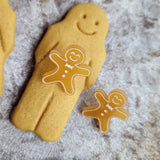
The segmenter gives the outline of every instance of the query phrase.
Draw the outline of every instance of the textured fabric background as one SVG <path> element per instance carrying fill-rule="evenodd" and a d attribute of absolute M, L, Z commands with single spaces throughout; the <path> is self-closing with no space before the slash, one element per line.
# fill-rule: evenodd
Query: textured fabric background
<path fill-rule="evenodd" d="M 88 0 L 89 2 L 97 4 L 105 11 L 108 18 L 110 27 L 108 35 L 105 41 L 105 45 L 107 53 L 107 57 L 102 69 L 96 82 L 91 88 L 82 93 L 73 111 L 61 137 L 57 142 L 49 143 L 41 141 L 36 135 L 30 132 L 21 131 L 15 128 L 10 121 L 10 116 L 12 109 L 17 103 L 32 73 L 34 65 L 34 53 L 37 46 L 48 26 L 61 20 L 69 9 L 76 4 L 88 1 L 80 0 L 10 0 L 9 2 L 17 16 L 17 26 L 15 42 L 15 48 L 6 61 L 4 68 L 5 80 L 4 87 L 5 91 L 0 99 L 0 160 L 145 160 L 160 160 L 160 0 Z M 81 111 L 83 107 L 93 105 L 97 103 L 93 95 L 94 91 L 99 88 L 103 88 L 108 94 L 112 89 L 119 88 L 125 91 L 128 96 L 128 103 L 126 107 L 130 113 L 130 117 L 128 121 L 122 121 L 116 118 L 111 120 L 111 131 L 107 134 L 102 134 L 98 128 L 98 124 L 96 120 L 86 118 L 81 115 Z"/>

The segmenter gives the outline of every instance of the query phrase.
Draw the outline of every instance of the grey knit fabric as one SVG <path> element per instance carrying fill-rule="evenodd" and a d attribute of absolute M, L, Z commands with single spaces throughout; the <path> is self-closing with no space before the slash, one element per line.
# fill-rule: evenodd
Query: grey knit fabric
<path fill-rule="evenodd" d="M 93 86 L 82 93 L 66 125 L 63 133 L 60 139 L 56 142 L 47 143 L 39 139 L 34 133 L 21 131 L 15 128 L 10 121 L 10 115 L 13 108 L 17 104 L 32 73 L 34 65 L 34 53 L 44 33 L 49 26 L 61 20 L 70 8 L 76 4 L 88 1 L 80 0 L 12 0 L 8 1 L 16 13 L 17 17 L 17 25 L 14 51 L 11 53 L 5 63 L 4 70 L 5 79 L 3 96 L 0 99 L 0 160 L 145 160 L 160 160 L 160 0 L 88 0 L 92 3 L 99 5 L 105 12 L 109 20 L 109 32 L 105 42 L 107 57 L 96 82 Z M 118 88 L 124 90 L 128 96 L 128 103 L 126 108 L 130 113 L 130 117 L 128 121 L 122 121 L 115 118 L 111 120 L 111 131 L 107 134 L 101 133 L 98 127 L 98 122 L 93 119 L 86 118 L 81 115 L 81 111 L 84 107 L 97 104 L 93 95 L 94 91 L 99 88 L 103 88 L 107 94 L 113 89 Z"/>

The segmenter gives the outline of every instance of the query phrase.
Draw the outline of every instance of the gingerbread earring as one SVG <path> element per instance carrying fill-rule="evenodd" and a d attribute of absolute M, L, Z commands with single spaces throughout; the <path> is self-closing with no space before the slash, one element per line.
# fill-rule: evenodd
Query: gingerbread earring
<path fill-rule="evenodd" d="M 107 96 L 106 93 L 101 89 L 97 89 L 99 90 L 96 90 L 94 95 L 98 102 L 98 105 L 84 108 L 82 112 L 83 115 L 87 117 L 94 118 L 98 119 L 99 123 L 99 126 L 102 132 L 108 132 L 110 128 L 110 119 L 114 117 L 115 117 L 119 118 L 123 120 L 127 120 L 129 116 L 129 112 L 123 108 L 127 103 L 127 96 L 123 90 L 117 89 L 112 90 Z"/>
<path fill-rule="evenodd" d="M 60 56 L 58 51 L 55 50 L 51 51 L 50 55 L 49 56 L 50 60 L 57 65 L 57 69 L 56 71 L 54 70 L 48 72 L 43 75 L 42 82 L 46 84 L 50 84 L 53 83 L 58 82 L 62 84 L 66 93 L 69 94 L 73 94 L 74 91 L 73 80 L 75 76 L 89 76 L 90 72 L 89 69 L 78 66 L 84 62 L 84 51 L 78 46 L 73 45 L 68 48 L 65 54 L 65 59 L 64 59 Z M 87 67 L 89 66 L 84 65 Z"/>

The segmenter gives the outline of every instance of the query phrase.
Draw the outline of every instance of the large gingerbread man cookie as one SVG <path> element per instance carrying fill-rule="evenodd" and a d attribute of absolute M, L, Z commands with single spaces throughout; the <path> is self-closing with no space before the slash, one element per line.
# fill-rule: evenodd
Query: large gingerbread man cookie
<path fill-rule="evenodd" d="M 5 60 L 10 52 L 13 50 L 14 44 L 15 30 L 16 22 L 16 18 L 15 14 L 11 8 L 10 7 L 7 0 L 0 0 L 0 96 L 1 96 L 3 91 L 3 87 L 2 86 L 4 81 L 3 72 L 3 67 Z"/>
<path fill-rule="evenodd" d="M 12 121 L 15 126 L 20 129 L 34 132 L 42 139 L 46 141 L 55 141 L 59 139 L 65 125 L 82 91 L 92 85 L 96 80 L 106 56 L 104 41 L 108 31 L 108 21 L 106 16 L 102 9 L 95 5 L 90 3 L 83 4 L 80 4 L 72 8 L 65 18 L 65 19 L 58 23 L 51 26 L 48 30 L 36 51 L 36 60 L 35 69 L 31 78 L 17 106 L 12 113 Z M 66 57 L 66 53 L 69 46 L 80 46 L 82 49 L 82 53 L 85 53 L 84 63 L 75 65 L 76 63 L 70 65 L 69 57 L 74 60 L 79 57 L 80 58 L 78 62 L 82 62 L 82 57 L 77 56 L 73 53 Z M 74 73 L 81 73 L 82 70 L 77 72 L 78 67 L 84 70 L 83 75 L 87 75 L 87 76 L 75 76 L 73 80 L 73 89 L 69 83 L 71 83 L 70 79 L 73 74 L 67 66 L 72 67 L 76 66 L 76 70 Z M 67 60 L 69 63 L 60 66 L 61 72 L 54 77 L 57 70 L 58 66 L 55 62 L 61 63 Z M 61 83 L 55 81 L 63 78 L 69 79 L 65 82 Z M 89 76 L 88 71 L 87 68 L 91 69 Z M 67 71 L 63 70 L 65 65 Z M 54 53 L 55 50 L 59 52 Z M 70 95 L 66 93 L 73 93 Z"/>
<path fill-rule="evenodd" d="M 127 120 L 129 116 L 129 112 L 123 108 L 127 103 L 127 96 L 124 91 L 123 91 L 119 89 L 115 89 L 110 92 L 109 95 L 105 95 L 107 94 L 101 89 L 97 89 L 95 93 L 95 96 L 98 102 L 98 105 L 84 108 L 82 112 L 83 115 L 87 117 L 94 118 L 98 119 L 100 128 L 102 132 L 108 132 L 110 128 L 110 122 L 111 118 L 115 117 L 119 118 L 123 120 Z"/>

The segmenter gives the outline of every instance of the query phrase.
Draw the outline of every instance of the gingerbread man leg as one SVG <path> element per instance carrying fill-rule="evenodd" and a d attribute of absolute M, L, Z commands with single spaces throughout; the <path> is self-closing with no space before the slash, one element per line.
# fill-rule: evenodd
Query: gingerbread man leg
<path fill-rule="evenodd" d="M 26 130 L 33 131 L 38 135 L 41 137 L 40 138 L 46 141 L 55 141 L 59 138 L 68 119 L 77 101 L 80 94 L 84 88 L 85 82 L 85 77 L 75 77 L 75 92 L 72 96 L 68 95 L 63 91 L 65 90 L 60 89 L 61 86 L 57 83 L 52 84 L 48 85 L 42 83 L 41 80 L 42 75 L 40 74 L 42 70 L 37 67 L 36 66 L 36 70 L 33 74 L 27 86 L 25 91 L 20 100 L 19 103 L 12 114 L 12 121 L 16 127 L 22 130 Z"/>
<path fill-rule="evenodd" d="M 119 118 L 123 120 L 127 120 L 129 116 L 129 112 L 125 109 L 123 108 L 117 108 L 112 114 L 113 116 Z"/>
<path fill-rule="evenodd" d="M 99 126 L 102 131 L 106 133 L 110 130 L 110 117 L 105 115 L 105 117 L 101 117 L 99 120 Z"/>
<path fill-rule="evenodd" d="M 49 102 L 53 95 L 53 90 L 50 89 L 50 85 L 45 85 L 40 81 L 39 72 L 35 72 L 29 82 L 17 106 L 14 110 L 12 114 L 12 121 L 16 127 L 22 130 L 28 130 L 33 131 L 35 128 L 39 120 L 47 106 Z M 47 90 L 48 94 L 45 94 Z"/>
<path fill-rule="evenodd" d="M 74 92 L 73 85 L 72 83 L 74 83 L 69 80 L 67 82 L 67 79 L 64 87 L 66 91 L 68 94 L 72 94 Z"/>
<path fill-rule="evenodd" d="M 62 89 L 62 92 L 59 91 L 57 87 L 57 93 L 55 89 L 56 87 L 55 85 L 54 90 L 54 99 L 51 100 L 46 111 L 44 112 L 43 116 L 39 122 L 34 132 L 44 140 L 47 141 L 55 141 L 59 138 L 68 119 L 78 99 L 77 99 L 83 90 L 84 88 L 84 86 L 78 84 L 85 84 L 85 78 L 83 77 L 77 77 L 77 79 L 75 79 L 75 91 L 73 95 L 67 95 Z"/>

